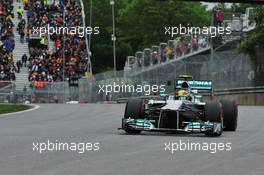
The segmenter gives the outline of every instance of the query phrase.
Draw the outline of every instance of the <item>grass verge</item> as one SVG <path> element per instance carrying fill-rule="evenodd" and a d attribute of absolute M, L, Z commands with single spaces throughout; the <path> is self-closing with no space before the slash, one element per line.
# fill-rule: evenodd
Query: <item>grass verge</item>
<path fill-rule="evenodd" d="M 20 105 L 13 104 L 0 104 L 0 114 L 4 114 L 8 113 L 17 112 L 29 109 L 32 107 L 30 106 L 25 105 L 21 105 L 19 104 Z"/>

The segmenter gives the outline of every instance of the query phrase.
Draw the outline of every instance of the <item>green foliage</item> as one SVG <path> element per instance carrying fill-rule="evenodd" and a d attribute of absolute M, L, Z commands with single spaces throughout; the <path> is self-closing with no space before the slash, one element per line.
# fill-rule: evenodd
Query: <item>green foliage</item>
<path fill-rule="evenodd" d="M 133 55 L 138 50 L 142 50 L 146 47 L 150 47 L 161 42 L 165 42 L 170 38 L 164 34 L 165 30 L 164 29 L 165 26 L 179 26 L 179 24 L 197 26 L 208 26 L 210 23 L 210 13 L 206 11 L 206 8 L 199 2 L 185 2 L 178 0 L 156 1 L 158 0 L 116 0 L 116 24 L 117 46 L 117 69 L 123 69 L 126 57 L 129 55 Z M 93 26 L 100 26 L 100 36 L 92 36 L 92 42 L 91 46 L 92 56 L 92 61 L 94 72 L 99 72 L 113 66 L 113 50 L 111 38 L 112 30 L 112 12 L 109 0 L 93 0 Z M 89 16 L 90 0 L 84 1 L 86 16 L 86 24 L 89 25 Z"/>
<path fill-rule="evenodd" d="M 241 52 L 249 54 L 253 59 L 256 57 L 256 50 L 264 48 L 264 6 L 258 6 L 254 8 L 253 15 L 252 13 L 250 19 L 256 21 L 256 28 L 255 32 L 250 35 L 250 36 L 240 43 L 238 45 L 238 50 Z M 249 7 L 245 5 L 242 6 L 242 4 L 240 8 L 237 9 L 243 8 L 241 9 L 245 10 L 243 9 Z"/>
<path fill-rule="evenodd" d="M 238 46 L 238 50 L 241 52 L 246 53 L 250 55 L 251 55 L 252 58 L 255 58 L 255 53 L 257 49 L 264 48 L 264 31 L 262 30 L 263 31 L 258 31 L 252 34 L 246 39 L 239 44 Z"/>
<path fill-rule="evenodd" d="M 132 48 L 136 50 L 141 49 L 145 47 L 149 47 L 160 42 L 166 42 L 170 37 L 164 35 L 164 26 L 178 26 L 181 24 L 187 26 L 188 24 L 191 26 L 203 26 L 209 24 L 210 15 L 206 12 L 205 7 L 200 6 L 200 3 L 194 2 L 190 3 L 186 2 L 172 0 L 166 1 L 142 0 L 134 0 L 123 9 L 122 8 L 119 12 L 118 22 L 121 30 L 120 36 L 125 41 L 131 44 Z"/>

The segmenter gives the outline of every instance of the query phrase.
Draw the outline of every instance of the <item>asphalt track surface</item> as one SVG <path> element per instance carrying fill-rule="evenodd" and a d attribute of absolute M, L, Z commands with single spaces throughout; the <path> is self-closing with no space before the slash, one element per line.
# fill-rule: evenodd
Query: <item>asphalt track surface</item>
<path fill-rule="evenodd" d="M 121 116 L 123 115 L 124 105 L 90 104 L 92 105 L 41 105 L 37 110 L 24 113 L 0 117 L 0 175 L 114 175 L 216 175 L 263 175 L 264 169 L 264 107 L 239 107 L 239 120 L 237 132 L 225 132 L 221 137 L 215 138 L 206 137 L 202 135 L 184 134 L 144 133 L 140 135 L 127 135 L 122 131 L 116 130 L 120 126 Z M 33 142 L 45 142 L 48 140 L 52 141 L 59 140 L 62 142 L 100 142 L 100 150 L 87 152 L 80 154 L 76 152 L 62 151 L 45 152 L 41 154 L 37 151 L 33 151 Z M 231 142 L 231 151 L 219 151 L 213 154 L 208 151 L 175 151 L 173 154 L 165 149 L 164 143 L 179 143 L 180 139 L 183 142 L 189 142 L 224 143 Z"/>

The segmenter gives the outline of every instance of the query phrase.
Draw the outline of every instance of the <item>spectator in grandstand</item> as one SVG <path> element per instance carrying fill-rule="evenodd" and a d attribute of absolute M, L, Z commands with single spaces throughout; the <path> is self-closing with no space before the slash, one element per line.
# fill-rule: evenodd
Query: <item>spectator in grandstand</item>
<path fill-rule="evenodd" d="M 62 42 L 60 38 L 58 37 L 55 42 L 55 46 L 56 50 L 60 50 L 62 47 Z"/>
<path fill-rule="evenodd" d="M 142 67 L 142 59 L 138 58 L 135 60 L 137 61 L 137 65 L 138 67 Z"/>
<path fill-rule="evenodd" d="M 25 19 L 22 19 L 19 23 L 17 29 L 18 32 L 20 36 L 20 42 L 23 43 L 24 41 L 25 31 L 25 27 L 26 23 Z"/>
<path fill-rule="evenodd" d="M 34 14 L 33 15 L 33 11 L 32 8 L 28 8 L 27 13 L 27 19 L 31 18 Z"/>
<path fill-rule="evenodd" d="M 3 70 L 2 71 L 0 67 L 1 72 L 0 70 L 0 80 L 4 80 L 5 76 L 6 76 Z"/>
<path fill-rule="evenodd" d="M 27 9 L 28 9 L 28 2 L 29 4 L 28 0 L 22 0 L 23 5 L 24 3 L 24 8 Z"/>
<path fill-rule="evenodd" d="M 169 47 L 166 47 L 165 51 L 168 59 L 173 59 L 174 55 L 174 53 L 173 48 Z"/>
<path fill-rule="evenodd" d="M 217 11 L 218 11 L 216 7 L 214 7 L 212 11 L 213 11 L 213 26 L 217 27 Z"/>
<path fill-rule="evenodd" d="M 224 19 L 224 11 L 220 8 L 219 8 L 216 13 L 216 16 L 217 26 L 222 26 Z"/>
<path fill-rule="evenodd" d="M 180 39 L 179 44 L 179 54 L 182 55 L 186 53 L 187 52 L 187 48 L 184 38 L 184 37 L 183 35 Z"/>
<path fill-rule="evenodd" d="M 17 69 L 17 73 L 20 73 L 20 70 L 22 66 L 21 60 L 18 60 L 16 63 Z"/>
<path fill-rule="evenodd" d="M 23 15 L 25 12 L 24 7 L 23 9 L 20 5 L 17 10 L 18 18 L 19 19 L 21 19 Z"/>
<path fill-rule="evenodd" d="M 13 65 L 12 68 L 10 71 L 10 79 L 11 81 L 15 81 L 16 80 L 15 71 L 15 67 Z"/>
<path fill-rule="evenodd" d="M 50 0 L 43 0 L 44 6 L 49 6 L 50 4 Z"/>
<path fill-rule="evenodd" d="M 48 45 L 46 37 L 41 37 L 40 42 L 41 49 L 47 49 Z"/>
<path fill-rule="evenodd" d="M 160 56 L 158 52 L 156 51 L 155 50 L 152 54 L 152 64 L 157 64 L 160 60 Z"/>
<path fill-rule="evenodd" d="M 180 56 L 179 53 L 180 53 L 179 50 L 179 46 L 180 38 L 182 37 L 177 37 L 175 40 L 175 44 L 174 42 L 175 48 L 175 52 L 174 53 L 176 58 Z"/>
<path fill-rule="evenodd" d="M 203 36 L 199 36 L 198 45 L 199 45 L 199 49 L 207 47 L 206 46 L 206 38 Z"/>
<path fill-rule="evenodd" d="M 26 54 L 23 54 L 22 59 L 21 57 L 22 63 L 22 67 L 24 65 L 26 68 L 27 64 L 27 59 L 28 59 Z"/>
<path fill-rule="evenodd" d="M 15 44 L 14 45 L 14 40 L 10 38 L 6 40 L 4 46 L 5 44 L 5 46 L 4 50 L 8 53 L 12 52 L 14 48 Z"/>
<path fill-rule="evenodd" d="M 160 59 L 161 57 L 161 62 L 165 62 L 167 58 L 166 51 L 167 47 L 166 47 L 162 49 L 161 47 L 161 52 Z"/>
<path fill-rule="evenodd" d="M 196 36 L 195 35 L 192 39 L 192 43 L 191 43 L 193 51 L 197 51 L 198 49 L 198 37 Z"/>

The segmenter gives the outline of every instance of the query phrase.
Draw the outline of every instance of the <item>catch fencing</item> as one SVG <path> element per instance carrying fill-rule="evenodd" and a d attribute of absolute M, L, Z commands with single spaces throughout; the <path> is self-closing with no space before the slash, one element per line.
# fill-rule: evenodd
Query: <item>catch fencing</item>
<path fill-rule="evenodd" d="M 37 88 L 37 86 L 27 87 L 20 91 L 16 89 L 16 83 L 9 81 L 0 81 L 0 102 L 21 103 L 27 101 L 33 103 L 64 103 L 72 101 L 77 101 L 83 103 L 93 103 L 105 101 L 114 101 L 120 98 L 134 97 L 144 95 L 144 92 L 118 92 L 106 93 L 100 90 L 102 86 L 118 84 L 119 85 L 139 85 L 143 86 L 148 85 L 152 86 L 155 85 L 159 86 L 164 85 L 167 93 L 174 93 L 174 83 L 178 76 L 182 74 L 192 75 L 194 79 L 201 80 L 212 80 L 214 90 L 225 89 L 230 89 L 248 87 L 255 87 L 264 86 L 264 61 L 261 59 L 252 60 L 248 55 L 240 54 L 235 50 L 227 50 L 229 51 L 216 52 L 212 56 L 208 50 L 198 55 L 192 56 L 163 65 L 153 69 L 135 74 L 135 72 L 123 71 L 117 71 L 115 74 L 113 71 L 97 74 L 90 78 L 82 78 L 73 86 L 69 86 L 69 82 L 62 82 L 44 83 L 44 85 Z M 261 55 L 263 56 L 263 51 L 258 52 L 258 58 L 262 58 Z M 152 93 L 149 95 L 158 95 L 153 93 Z"/>
<path fill-rule="evenodd" d="M 147 71 L 141 71 L 140 73 L 136 73 L 133 71 L 122 71 L 118 72 L 115 79 L 114 72 L 109 72 L 96 75 L 95 76 L 96 81 L 105 84 L 110 84 L 114 82 L 118 82 L 123 81 L 130 84 L 138 84 L 161 85 L 165 85 L 167 93 L 172 93 L 174 90 L 174 82 L 179 76 L 183 74 L 192 75 L 194 79 L 199 80 L 212 80 L 214 89 L 228 89 L 248 87 L 255 87 L 264 85 L 264 80 L 263 76 L 264 70 L 264 64 L 257 61 L 253 61 L 249 56 L 243 54 L 239 54 L 236 50 L 230 50 L 215 53 L 212 55 L 207 51 L 201 54 L 193 56 L 172 62 Z M 119 96 L 125 97 L 130 95 L 131 96 L 136 94 L 124 94 L 113 94 L 114 97 Z"/>

